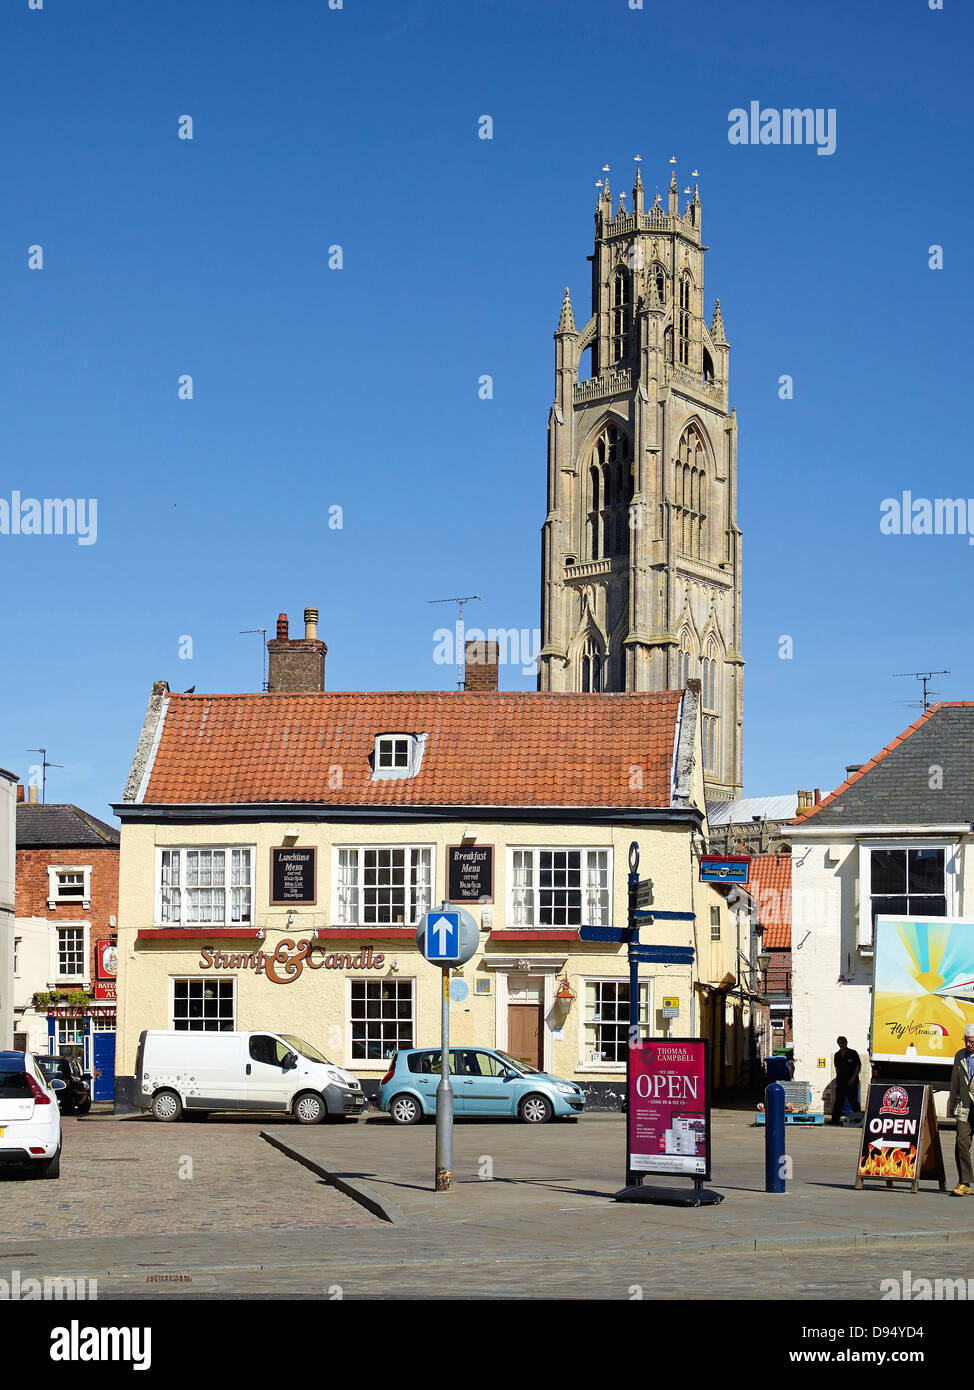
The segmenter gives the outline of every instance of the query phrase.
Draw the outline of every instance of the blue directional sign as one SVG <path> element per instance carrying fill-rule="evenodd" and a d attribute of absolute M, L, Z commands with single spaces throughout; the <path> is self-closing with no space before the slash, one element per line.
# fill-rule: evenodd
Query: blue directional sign
<path fill-rule="evenodd" d="M 630 958 L 641 963 L 676 964 L 692 964 L 694 960 L 694 948 L 685 946 L 647 945 L 631 945 L 630 950 Z"/>
<path fill-rule="evenodd" d="M 695 913 L 689 912 L 666 911 L 649 908 L 647 909 L 636 909 L 633 913 L 634 918 L 638 921 L 664 920 L 669 921 L 695 921 Z"/>
<path fill-rule="evenodd" d="M 580 941 L 595 942 L 606 942 L 618 944 L 628 943 L 632 940 L 633 932 L 631 928 L 619 928 L 599 926 L 582 926 L 577 930 Z"/>
<path fill-rule="evenodd" d="M 458 962 L 460 955 L 460 918 L 457 912 L 432 911 L 426 915 L 426 925 L 424 955 L 426 959 L 434 963 L 449 962 Z"/>

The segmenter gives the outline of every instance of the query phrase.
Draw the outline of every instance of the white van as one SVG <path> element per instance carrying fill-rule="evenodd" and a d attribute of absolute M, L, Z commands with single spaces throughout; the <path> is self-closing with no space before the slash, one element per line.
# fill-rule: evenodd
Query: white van
<path fill-rule="evenodd" d="M 203 1116 L 214 1111 L 270 1111 L 291 1113 L 302 1123 L 315 1124 L 330 1116 L 358 1115 L 365 1109 L 365 1097 L 358 1079 L 330 1062 L 312 1046 L 294 1035 L 257 1032 L 146 1031 L 140 1035 L 136 1068 L 136 1104 L 164 1123 L 179 1120 L 185 1112 Z"/>

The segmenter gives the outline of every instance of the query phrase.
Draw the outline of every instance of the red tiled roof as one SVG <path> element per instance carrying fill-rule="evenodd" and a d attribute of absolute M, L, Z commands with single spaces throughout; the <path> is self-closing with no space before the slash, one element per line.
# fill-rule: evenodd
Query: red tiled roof
<path fill-rule="evenodd" d="M 974 707 L 974 701 L 955 701 L 953 702 L 939 702 L 928 710 L 902 733 L 894 739 L 872 758 L 853 773 L 831 793 L 816 804 L 799 813 L 789 824 L 794 825 L 804 824 L 812 817 L 831 804 L 856 782 L 903 743 L 940 710 L 949 707 Z"/>
<path fill-rule="evenodd" d="M 138 800 L 150 804 L 317 803 L 328 805 L 669 807 L 675 739 L 682 691 L 624 694 L 484 693 L 456 692 L 170 695 L 147 786 Z M 370 761 L 377 733 L 427 734 L 419 773 L 411 778 L 372 780 Z"/>
<path fill-rule="evenodd" d="M 770 950 L 791 948 L 792 862 L 791 854 L 766 853 L 752 856 L 749 881 L 746 886 L 752 897 L 753 905 L 758 920 L 764 927 L 762 946 Z"/>

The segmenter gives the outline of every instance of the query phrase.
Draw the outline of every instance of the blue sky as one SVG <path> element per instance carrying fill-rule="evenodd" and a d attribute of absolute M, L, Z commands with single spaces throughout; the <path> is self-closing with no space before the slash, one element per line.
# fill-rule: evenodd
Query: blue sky
<path fill-rule="evenodd" d="M 98 543 L 61 536 L 0 536 L 0 764 L 24 775 L 42 743 L 53 763 L 47 794 L 106 816 L 120 795 L 153 679 L 213 692 L 260 688 L 259 638 L 238 634 L 318 606 L 330 689 L 452 688 L 455 669 L 433 662 L 433 633 L 452 613 L 428 599 L 480 592 L 468 615 L 482 627 L 536 627 L 554 331 L 566 283 L 585 321 L 596 179 L 608 161 L 614 190 L 630 187 L 637 153 L 649 193 L 699 168 L 707 257 L 706 306 L 721 298 L 740 430 L 740 522 L 744 531 L 745 793 L 755 795 L 835 784 L 915 718 L 916 685 L 893 672 L 951 668 L 933 687 L 952 700 L 974 696 L 966 611 L 974 554 L 965 536 L 881 536 L 879 502 L 906 489 L 928 498 L 974 495 L 964 408 L 971 389 L 967 331 L 971 299 L 970 10 L 957 0 L 931 12 L 927 0 L 697 2 L 692 12 L 623 0 L 400 1 L 172 0 L 161 6 L 122 0 L 5 0 L 0 17 L 0 107 L 5 191 L 0 216 L 0 286 L 4 307 L 0 495 L 98 498 Z M 837 150 L 729 144 L 728 112 L 750 103 L 836 108 Z M 534 688 L 518 668 L 502 675 L 507 688 Z M 794 400 L 778 399 L 778 377 L 794 376 Z M 929 245 L 943 245 L 944 269 L 928 268 Z M 193 375 L 194 399 L 177 399 L 182 374 Z M 176 138 L 184 114 L 193 116 L 194 140 Z M 343 269 L 328 269 L 328 247 L 343 247 Z M 27 269 L 32 245 L 43 246 L 43 270 Z M 493 117 L 493 140 L 477 138 L 481 115 Z M 481 375 L 493 377 L 493 400 L 477 397 Z M 793 660 L 777 657 L 783 633 L 794 639 Z M 328 527 L 331 506 L 343 508 L 342 530 Z M 184 635 L 193 638 L 193 660 L 178 658 Z"/>

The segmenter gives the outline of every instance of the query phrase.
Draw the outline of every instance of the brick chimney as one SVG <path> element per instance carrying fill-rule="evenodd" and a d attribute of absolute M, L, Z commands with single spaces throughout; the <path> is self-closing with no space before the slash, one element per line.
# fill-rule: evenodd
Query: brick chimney
<path fill-rule="evenodd" d="M 304 610 L 305 638 L 290 639 L 287 614 L 282 613 L 278 615 L 276 637 L 267 642 L 268 660 L 268 692 L 320 693 L 324 691 L 326 644 L 317 637 L 318 609 L 308 608 Z"/>
<path fill-rule="evenodd" d="M 469 692 L 497 692 L 498 686 L 499 644 L 495 641 L 465 641 L 464 656 L 464 689 Z"/>

